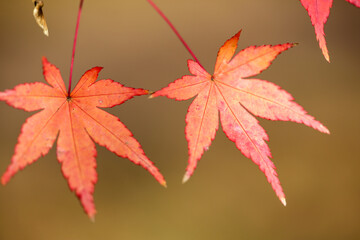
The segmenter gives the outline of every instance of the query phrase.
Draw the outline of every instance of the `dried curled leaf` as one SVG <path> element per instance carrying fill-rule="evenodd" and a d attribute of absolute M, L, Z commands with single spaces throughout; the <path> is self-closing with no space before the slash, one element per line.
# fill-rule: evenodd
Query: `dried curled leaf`
<path fill-rule="evenodd" d="M 44 5 L 43 1 L 39 0 L 32 0 L 32 3 L 33 1 L 35 8 L 34 6 L 33 15 L 38 25 L 43 29 L 43 33 L 47 36 L 49 36 L 49 33 L 45 18 L 42 9 Z"/>

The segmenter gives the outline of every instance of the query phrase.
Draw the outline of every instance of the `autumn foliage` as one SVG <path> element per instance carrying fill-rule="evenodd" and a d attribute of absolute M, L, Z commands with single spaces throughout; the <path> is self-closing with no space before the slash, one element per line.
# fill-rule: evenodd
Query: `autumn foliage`
<path fill-rule="evenodd" d="M 65 89 L 65 84 L 58 69 L 44 58 L 42 59 L 44 76 L 48 85 L 40 82 L 20 84 L 13 89 L 0 92 L 0 100 L 15 108 L 27 111 L 39 111 L 26 120 L 23 126 L 10 164 L 1 179 L 2 184 L 6 184 L 17 172 L 47 154 L 57 139 L 56 153 L 64 176 L 71 190 L 75 192 L 88 216 L 93 220 L 96 212 L 93 196 L 95 183 L 97 182 L 95 142 L 120 157 L 127 158 L 134 163 L 143 167 L 162 185 L 167 186 L 164 177 L 145 154 L 140 145 L 123 123 L 116 117 L 101 109 L 110 108 L 121 104 L 134 97 L 149 94 L 147 90 L 126 87 L 109 79 L 96 81 L 102 68 L 95 67 L 87 71 L 71 92 L 71 77 L 81 10 L 84 0 L 80 0 L 80 4 L 74 42 L 69 84 L 69 90 Z M 328 129 L 297 104 L 289 93 L 273 83 L 253 77 L 269 67 L 274 59 L 281 53 L 293 47 L 293 43 L 274 45 L 250 46 L 235 54 L 240 36 L 240 31 L 224 43 L 218 52 L 213 74 L 208 73 L 201 65 L 194 54 L 175 28 L 153 1 L 147 0 L 171 27 L 192 56 L 194 60 L 188 60 L 188 67 L 191 74 L 176 80 L 164 88 L 153 93 L 150 97 L 164 96 L 176 100 L 186 100 L 194 98 L 187 111 L 185 134 L 188 144 L 188 164 L 182 181 L 186 183 L 193 174 L 199 161 L 214 139 L 220 123 L 225 134 L 245 156 L 253 161 L 265 175 L 281 202 L 286 205 L 285 195 L 280 183 L 267 142 L 269 138 L 265 130 L 260 126 L 256 117 L 272 120 L 289 121 L 303 124 L 323 133 L 329 133 Z M 310 16 L 321 49 L 326 60 L 331 62 L 326 44 L 324 27 L 329 15 L 333 0 L 299 0 Z M 47 36 L 48 31 L 43 12 L 43 1 L 32 0 L 35 5 L 33 15 Z M 360 0 L 346 0 L 359 8 Z"/>

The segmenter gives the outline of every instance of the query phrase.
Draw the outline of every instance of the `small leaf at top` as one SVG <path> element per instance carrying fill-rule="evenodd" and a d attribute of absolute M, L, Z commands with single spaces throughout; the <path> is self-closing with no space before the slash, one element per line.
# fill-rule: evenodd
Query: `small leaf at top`
<path fill-rule="evenodd" d="M 334 0 L 300 0 L 300 1 L 309 14 L 313 27 L 314 25 L 316 37 L 319 43 L 319 45 L 325 58 L 330 63 L 330 59 L 328 51 L 326 44 L 324 29 L 324 26 L 328 18 L 333 1 Z M 358 7 L 360 7 L 360 0 L 345 0 L 347 1 Z"/>
<path fill-rule="evenodd" d="M 350 3 L 351 3 L 357 7 L 359 7 L 360 9 L 360 0 L 345 0 L 348 1 Z"/>
<path fill-rule="evenodd" d="M 189 160 L 183 182 L 187 181 L 193 173 L 204 151 L 208 149 L 215 136 L 220 120 L 223 130 L 228 138 L 235 143 L 237 148 L 247 157 L 251 159 L 265 174 L 269 182 L 282 203 L 286 205 L 285 195 L 278 179 L 274 164 L 270 159 L 271 155 L 269 147 L 266 143 L 269 139 L 264 129 L 259 125 L 258 121 L 253 115 L 271 120 L 291 121 L 304 124 L 324 133 L 329 133 L 328 129 L 309 115 L 301 106 L 294 102 L 292 96 L 275 84 L 259 79 L 244 79 L 253 76 L 268 68 L 272 61 L 281 53 L 294 45 L 290 43 L 275 45 L 251 46 L 241 51 L 234 56 L 240 32 L 227 41 L 219 50 L 213 75 L 209 74 L 196 62 L 192 60 L 188 61 L 189 70 L 192 75 L 183 77 L 174 81 L 164 88 L 154 93 L 151 97 L 164 96 L 178 100 L 185 100 L 195 97 L 188 110 L 186 117 L 186 125 L 185 132 L 188 143 Z"/>
<path fill-rule="evenodd" d="M 31 1 L 35 4 L 34 5 L 33 15 L 38 25 L 43 29 L 43 33 L 47 36 L 49 36 L 49 32 L 48 29 L 44 15 L 43 11 L 42 9 L 44 5 L 43 1 L 39 0 L 33 0 Z"/>
<path fill-rule="evenodd" d="M 148 170 L 161 185 L 166 186 L 166 182 L 159 171 L 147 157 L 138 142 L 122 122 L 116 117 L 99 108 L 107 108 L 119 105 L 135 96 L 146 95 L 149 91 L 142 89 L 137 89 L 126 87 L 109 79 L 96 81 L 98 74 L 102 68 L 98 67 L 92 68 L 84 74 L 70 95 L 67 92 L 59 70 L 43 57 L 43 71 L 45 79 L 50 86 L 40 82 L 20 84 L 13 89 L 0 92 L 0 99 L 15 108 L 31 111 L 42 110 L 27 119 L 23 126 L 10 164 L 0 181 L 5 185 L 15 173 L 34 162 L 40 157 L 46 155 L 57 138 L 57 157 L 62 166 L 62 173 L 67 180 L 71 190 L 75 191 L 85 211 L 92 220 L 96 212 L 93 198 L 94 186 L 97 180 L 96 165 L 96 153 L 95 142 L 113 152 L 120 157 L 126 158 Z"/>

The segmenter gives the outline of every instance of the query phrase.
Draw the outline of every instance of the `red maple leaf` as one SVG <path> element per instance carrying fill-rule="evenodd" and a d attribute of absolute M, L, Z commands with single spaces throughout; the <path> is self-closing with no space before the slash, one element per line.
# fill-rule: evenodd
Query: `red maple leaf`
<path fill-rule="evenodd" d="M 100 109 L 117 106 L 134 96 L 149 94 L 147 90 L 130 88 L 108 79 L 96 81 L 98 74 L 102 68 L 98 67 L 92 68 L 83 75 L 71 94 L 67 93 L 63 80 L 58 69 L 43 58 L 43 71 L 45 79 L 52 87 L 40 82 L 20 84 L 12 90 L 0 91 L 0 99 L 15 108 L 31 111 L 42 110 L 27 119 L 22 128 L 10 165 L 1 179 L 2 184 L 6 184 L 15 173 L 34 162 L 41 156 L 46 155 L 57 138 L 57 157 L 62 166 L 62 173 L 67 180 L 71 190 L 75 191 L 85 211 L 93 219 L 96 212 L 93 198 L 94 186 L 97 180 L 96 165 L 96 153 L 95 142 L 113 152 L 118 156 L 126 158 L 148 170 L 160 184 L 166 186 L 166 182 L 160 172 L 146 156 L 140 145 L 132 134 L 118 118 Z"/>
<path fill-rule="evenodd" d="M 314 26 L 315 30 L 316 37 L 319 43 L 319 45 L 325 58 L 329 63 L 331 61 L 330 60 L 326 43 L 324 31 L 324 25 L 326 22 L 329 15 L 333 0 L 300 0 L 302 4 L 307 11 L 311 19 L 312 25 Z M 360 7 L 360 0 L 345 0 L 347 1 L 358 7 Z"/>
<path fill-rule="evenodd" d="M 154 93 L 151 97 L 164 96 L 178 100 L 186 100 L 196 96 L 189 108 L 186 117 L 186 127 L 185 132 L 188 143 L 189 159 L 183 182 L 187 181 L 193 173 L 204 151 L 208 149 L 215 136 L 219 123 L 219 114 L 223 130 L 228 138 L 235 143 L 237 148 L 247 157 L 252 159 L 266 175 L 267 179 L 283 204 L 286 204 L 285 197 L 272 161 L 270 150 L 266 142 L 269 137 L 253 115 L 271 120 L 293 121 L 304 124 L 324 133 L 329 133 L 328 129 L 309 115 L 301 106 L 294 102 L 292 96 L 275 84 L 260 79 L 244 79 L 258 74 L 267 68 L 278 54 L 294 45 L 290 43 L 275 46 L 267 45 L 258 47 L 254 46 L 246 48 L 233 57 L 240 34 L 240 32 L 225 42 L 218 53 L 214 74 L 210 75 L 195 61 L 189 60 L 188 65 L 191 76 L 185 76 L 172 82 L 166 87 Z"/>

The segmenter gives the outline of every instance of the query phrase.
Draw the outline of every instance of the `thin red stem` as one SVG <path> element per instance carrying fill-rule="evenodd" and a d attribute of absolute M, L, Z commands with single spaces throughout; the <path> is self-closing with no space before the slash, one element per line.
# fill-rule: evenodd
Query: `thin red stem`
<path fill-rule="evenodd" d="M 78 33 L 79 25 L 81 14 L 83 4 L 84 0 L 80 0 L 80 3 L 78 13 L 76 26 L 74 39 L 73 46 L 71 62 L 69 78 L 68 95 L 70 95 L 72 81 L 72 77 L 74 61 L 75 53 L 76 49 L 76 45 Z"/>
<path fill-rule="evenodd" d="M 193 52 L 185 41 L 174 26 L 170 21 L 165 15 L 157 6 L 152 0 L 147 0 L 149 3 L 159 14 L 167 23 L 174 32 L 185 47 L 191 55 L 196 62 L 202 67 L 201 63 L 199 61 Z"/>

